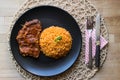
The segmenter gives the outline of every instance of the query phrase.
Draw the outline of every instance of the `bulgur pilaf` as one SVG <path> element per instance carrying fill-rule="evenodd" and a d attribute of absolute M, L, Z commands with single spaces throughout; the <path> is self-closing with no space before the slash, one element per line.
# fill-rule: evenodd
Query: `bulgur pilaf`
<path fill-rule="evenodd" d="M 41 51 L 43 51 L 43 55 L 44 54 L 49 57 L 57 59 L 67 55 L 67 54 L 70 50 L 72 45 L 72 38 L 69 32 L 70 31 L 68 31 L 65 29 L 61 27 L 57 26 L 51 26 L 48 28 L 44 29 L 40 36 L 40 38 L 39 43 L 41 47 Z"/>

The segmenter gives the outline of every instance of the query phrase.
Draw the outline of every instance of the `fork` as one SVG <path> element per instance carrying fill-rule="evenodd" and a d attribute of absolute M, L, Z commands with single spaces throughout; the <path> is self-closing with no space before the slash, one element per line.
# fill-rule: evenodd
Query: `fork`
<path fill-rule="evenodd" d="M 91 64 L 93 64 L 92 55 L 92 37 L 93 25 L 94 21 L 93 23 L 93 17 L 89 16 L 87 18 L 87 24 L 86 22 L 87 26 L 87 29 L 90 35 L 89 42 L 89 58 L 88 65 L 87 63 L 88 68 L 92 69 L 93 65 Z"/>

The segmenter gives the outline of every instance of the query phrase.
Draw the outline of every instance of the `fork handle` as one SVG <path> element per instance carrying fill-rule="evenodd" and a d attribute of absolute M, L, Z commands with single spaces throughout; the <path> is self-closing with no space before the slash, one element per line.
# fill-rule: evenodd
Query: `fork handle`
<path fill-rule="evenodd" d="M 92 61 L 93 63 L 92 58 L 92 37 L 90 37 L 89 40 L 89 59 L 88 66 L 91 70 L 92 68 Z"/>

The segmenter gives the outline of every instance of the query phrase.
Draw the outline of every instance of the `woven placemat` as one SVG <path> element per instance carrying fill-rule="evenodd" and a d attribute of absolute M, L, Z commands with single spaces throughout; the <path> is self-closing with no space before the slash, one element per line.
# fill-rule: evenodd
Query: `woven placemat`
<path fill-rule="evenodd" d="M 10 46 L 9 49 L 11 54 L 12 60 L 14 63 L 17 70 L 25 79 L 36 80 L 87 80 L 94 76 L 97 71 L 98 71 L 95 67 L 91 70 L 87 68 L 85 64 L 85 59 L 84 61 L 85 57 L 85 16 L 89 16 L 90 15 L 95 17 L 97 13 L 98 13 L 96 9 L 91 3 L 86 0 L 29 0 L 25 2 L 17 12 L 14 17 L 14 18 L 10 27 L 10 31 L 9 36 L 11 33 L 11 29 L 12 31 L 13 26 L 18 18 L 26 11 L 36 6 L 45 5 L 49 5 L 56 6 L 65 10 L 71 14 L 75 19 L 80 27 L 80 29 L 82 33 L 82 50 L 80 54 L 81 54 L 76 61 L 72 67 L 63 73 L 56 76 L 50 77 L 43 77 L 37 76 L 27 72 L 19 66 L 15 59 L 14 58 L 10 49 Z M 101 20 L 101 34 L 108 42 L 108 34 L 104 21 L 103 17 Z M 101 66 L 102 66 L 106 58 L 108 49 L 108 46 L 105 46 L 101 51 Z"/>

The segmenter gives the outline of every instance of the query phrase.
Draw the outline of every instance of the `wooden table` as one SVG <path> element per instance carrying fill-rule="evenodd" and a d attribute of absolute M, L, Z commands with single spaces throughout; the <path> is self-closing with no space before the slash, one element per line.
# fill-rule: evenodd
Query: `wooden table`
<path fill-rule="evenodd" d="M 109 49 L 108 53 L 107 58 L 102 68 L 91 80 L 120 80 L 120 0 L 90 0 L 92 4 L 96 5 L 95 6 L 102 15 L 104 17 L 109 33 Z M 24 80 L 24 79 L 16 70 L 13 63 L 12 64 L 12 60 L 10 60 L 10 55 L 7 46 L 8 46 L 7 35 L 9 31 L 9 26 L 14 14 L 24 2 L 26 0 L 0 0 L 0 64 L 0 80 Z"/>

